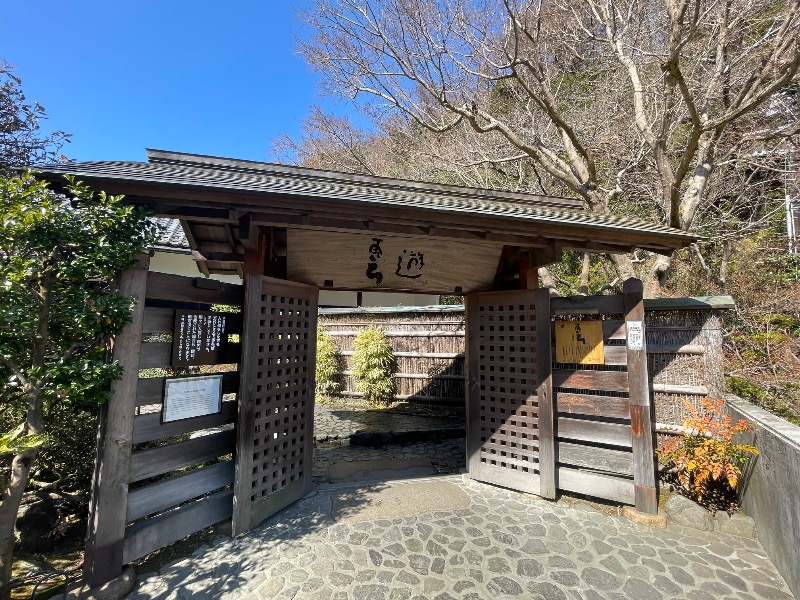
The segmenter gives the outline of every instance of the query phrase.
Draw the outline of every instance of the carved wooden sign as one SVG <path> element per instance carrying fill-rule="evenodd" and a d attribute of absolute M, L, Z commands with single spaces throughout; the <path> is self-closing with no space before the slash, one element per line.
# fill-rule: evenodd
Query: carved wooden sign
<path fill-rule="evenodd" d="M 452 293 L 457 286 L 464 292 L 490 290 L 494 279 L 501 246 L 481 240 L 463 242 L 429 237 L 411 237 L 373 233 L 344 233 L 290 230 L 288 238 L 288 273 L 290 279 L 318 286 L 322 288 L 340 289 L 425 291 L 431 293 Z"/>
<path fill-rule="evenodd" d="M 172 367 L 178 367 L 219 364 L 221 360 L 222 353 L 228 343 L 228 334 L 226 328 L 231 317 L 224 313 L 205 311 L 177 309 L 175 316 L 175 323 L 173 335 L 173 349 L 171 363 Z"/>
<path fill-rule="evenodd" d="M 589 364 L 604 364 L 604 349 L 602 325 L 602 321 L 595 320 L 591 321 L 577 321 L 555 320 L 556 340 L 556 361 L 560 363 Z"/>

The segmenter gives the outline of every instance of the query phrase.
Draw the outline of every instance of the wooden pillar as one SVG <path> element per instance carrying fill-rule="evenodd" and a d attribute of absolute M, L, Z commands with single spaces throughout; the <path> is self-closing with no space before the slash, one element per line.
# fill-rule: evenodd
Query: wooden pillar
<path fill-rule="evenodd" d="M 473 293 L 464 295 L 465 311 L 465 371 L 466 413 L 467 463 L 468 475 L 475 477 L 480 465 L 480 396 L 479 373 L 480 340 L 479 319 L 479 303 L 477 294 Z M 473 456 L 469 455 L 472 450 Z"/>
<path fill-rule="evenodd" d="M 519 264 L 519 289 L 539 289 L 538 270 L 532 266 L 532 261 L 530 253 L 526 252 L 520 255 Z"/>
<path fill-rule="evenodd" d="M 235 462 L 234 495 L 232 521 L 232 534 L 236 536 L 250 530 L 252 469 L 253 459 L 252 452 L 254 437 L 254 411 L 258 369 L 258 336 L 267 240 L 263 233 L 259 231 L 256 243 L 251 247 L 247 247 L 243 267 L 244 290 L 243 313 L 243 326 L 241 338 L 240 384 L 238 398 L 238 414 Z"/>
<path fill-rule="evenodd" d="M 627 358 L 634 470 L 635 507 L 638 511 L 651 514 L 658 514 L 658 488 L 656 470 L 654 419 L 647 365 L 647 358 L 644 321 L 643 286 L 639 279 L 628 279 L 623 284 L 623 297 L 627 336 Z"/>
<path fill-rule="evenodd" d="M 551 342 L 552 336 L 550 314 L 550 296 L 549 289 L 539 289 L 535 291 L 536 321 L 536 352 L 538 383 L 537 393 L 538 401 L 539 470 L 540 478 L 540 495 L 545 498 L 556 499 L 557 483 L 554 398 L 552 382 L 552 357 Z"/>
<path fill-rule="evenodd" d="M 113 357 L 124 367 L 122 378 L 112 383 L 112 396 L 100 411 L 96 464 L 93 476 L 89 518 L 89 526 L 84 563 L 84 577 L 89 587 L 100 585 L 121 575 L 123 564 L 123 554 L 133 433 L 147 276 L 150 258 L 143 255 L 135 266 L 122 272 L 118 279 L 118 292 L 136 299 L 131 322 L 114 340 Z"/>

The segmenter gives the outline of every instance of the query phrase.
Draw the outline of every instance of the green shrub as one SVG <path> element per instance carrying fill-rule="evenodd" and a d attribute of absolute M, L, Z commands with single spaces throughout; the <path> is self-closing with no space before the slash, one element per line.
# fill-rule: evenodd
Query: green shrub
<path fill-rule="evenodd" d="M 352 372 L 356 380 L 356 390 L 365 394 L 367 401 L 374 405 L 387 404 L 393 399 L 395 392 L 395 384 L 393 376 L 396 369 L 396 360 L 387 337 L 380 328 L 372 326 L 358 333 L 354 341 L 354 353 L 352 359 Z"/>
<path fill-rule="evenodd" d="M 335 345 L 331 336 L 325 332 L 322 324 L 318 322 L 317 331 L 316 354 L 316 394 L 317 398 L 336 395 L 341 388 L 342 364 L 341 354 Z"/>

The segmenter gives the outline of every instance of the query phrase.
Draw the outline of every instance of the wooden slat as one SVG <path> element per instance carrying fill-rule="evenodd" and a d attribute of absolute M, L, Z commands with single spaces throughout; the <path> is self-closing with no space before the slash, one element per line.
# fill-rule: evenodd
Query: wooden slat
<path fill-rule="evenodd" d="M 156 377 L 154 378 L 142 378 L 138 380 L 136 402 L 136 406 L 143 406 L 159 404 L 163 403 L 164 386 L 166 377 Z M 239 384 L 239 375 L 238 371 L 223 372 L 222 389 L 223 394 L 237 393 Z M 207 375 L 197 375 L 202 377 Z"/>
<path fill-rule="evenodd" d="M 471 477 L 477 478 L 480 468 L 480 451 L 481 439 L 479 371 L 480 355 L 478 335 L 479 327 L 479 298 L 477 294 L 469 294 L 464 297 L 465 307 L 465 327 L 466 331 L 465 352 L 465 361 L 466 381 L 465 385 L 466 399 L 466 422 L 467 462 L 468 472 Z"/>
<path fill-rule="evenodd" d="M 132 311 L 131 322 L 115 339 L 113 356 L 124 368 L 121 379 L 111 383 L 111 398 L 101 409 L 98 451 L 92 481 L 92 491 L 90 509 L 89 530 L 84 561 L 84 578 L 91 587 L 100 585 L 119 576 L 122 572 L 126 506 L 130 464 L 131 443 L 134 417 L 144 309 L 144 301 L 149 265 L 149 256 L 142 256 L 135 267 L 122 272 L 118 279 L 118 292 L 138 300 Z"/>
<path fill-rule="evenodd" d="M 630 338 L 627 346 L 628 358 L 628 375 L 630 390 L 632 443 L 634 462 L 635 506 L 637 511 L 649 514 L 658 514 L 658 486 L 655 451 L 654 410 L 651 401 L 647 356 L 646 332 L 643 331 L 641 348 L 631 348 Z M 623 296 L 625 307 L 625 319 L 630 333 L 632 322 L 640 322 L 644 329 L 645 313 L 643 298 L 643 283 L 637 279 L 628 279 L 623 284 Z"/>
<path fill-rule="evenodd" d="M 129 494 L 127 516 L 127 521 L 133 521 L 148 515 L 163 511 L 192 499 L 209 493 L 222 487 L 232 484 L 234 473 L 233 460 L 222 462 L 190 472 L 186 474 L 134 490 Z"/>
<path fill-rule="evenodd" d="M 559 488 L 568 491 L 607 499 L 631 505 L 635 502 L 633 480 L 564 467 L 558 467 L 558 474 Z"/>
<path fill-rule="evenodd" d="M 624 313 L 624 309 L 621 295 L 613 295 L 611 296 L 585 296 L 553 298 L 550 304 L 550 311 L 552 315 L 565 314 L 620 314 Z"/>
<path fill-rule="evenodd" d="M 628 392 L 628 375 L 626 372 L 582 370 L 565 370 L 553 369 L 553 387 L 569 388 L 586 390 L 609 391 Z"/>
<path fill-rule="evenodd" d="M 142 346 L 139 369 L 159 368 L 166 368 L 171 367 L 173 342 L 143 342 Z M 217 364 L 233 364 L 239 362 L 241 355 L 241 345 L 237 343 L 229 343 L 221 346 Z"/>
<path fill-rule="evenodd" d="M 626 398 L 572 393 L 566 392 L 558 392 L 556 403 L 558 412 L 564 414 L 577 414 L 628 419 L 630 418 L 630 401 Z"/>
<path fill-rule="evenodd" d="M 160 412 L 144 414 L 136 417 L 134 423 L 133 443 L 136 444 L 165 438 L 234 423 L 236 418 L 237 408 L 237 403 L 228 401 L 221 404 L 221 412 L 214 414 L 201 416 L 163 423 L 161 423 L 162 416 Z"/>
<path fill-rule="evenodd" d="M 190 278 L 160 273 L 150 272 L 148 276 L 147 289 L 147 298 L 151 299 L 204 304 L 220 304 L 236 306 L 242 306 L 243 290 L 242 286 L 217 282 L 209 283 L 199 278 Z M 211 285 L 215 289 L 210 289 Z"/>
<path fill-rule="evenodd" d="M 682 395 L 692 395 L 707 396 L 709 393 L 709 388 L 705 386 L 675 385 L 670 384 L 652 383 L 651 385 L 653 392 Z"/>
<path fill-rule="evenodd" d="M 536 318 L 537 358 L 537 374 L 539 379 L 537 388 L 539 441 L 540 455 L 540 494 L 546 498 L 555 499 L 557 491 L 555 435 L 555 414 L 554 405 L 555 397 L 553 388 L 552 365 L 552 358 L 550 340 L 551 323 L 550 318 L 550 298 L 548 289 L 542 289 L 536 292 L 536 300 L 537 312 Z"/>
<path fill-rule="evenodd" d="M 633 477 L 633 456 L 631 452 L 586 446 L 561 441 L 558 445 L 558 461 L 560 465 L 571 465 L 575 467 L 583 467 Z"/>
<path fill-rule="evenodd" d="M 143 328 L 142 332 L 144 335 L 151 334 L 172 334 L 174 330 L 174 323 L 175 309 L 167 308 L 145 307 Z"/>
<path fill-rule="evenodd" d="M 558 438 L 565 440 L 576 440 L 602 444 L 608 444 L 623 447 L 631 447 L 631 427 L 627 425 L 561 417 L 558 420 Z"/>
<path fill-rule="evenodd" d="M 128 563 L 181 539 L 195 532 L 215 524 L 231 516 L 233 501 L 233 492 L 226 490 L 186 505 L 154 518 L 133 525 L 128 528 L 124 545 L 123 560 Z"/>
<path fill-rule="evenodd" d="M 679 354 L 700 355 L 705 354 L 705 346 L 693 344 L 647 344 L 647 354 Z"/>
<path fill-rule="evenodd" d="M 196 438 L 183 442 L 137 452 L 131 456 L 131 463 L 130 482 L 135 482 L 185 467 L 194 465 L 233 452 L 235 435 L 234 430 L 230 430 Z"/>

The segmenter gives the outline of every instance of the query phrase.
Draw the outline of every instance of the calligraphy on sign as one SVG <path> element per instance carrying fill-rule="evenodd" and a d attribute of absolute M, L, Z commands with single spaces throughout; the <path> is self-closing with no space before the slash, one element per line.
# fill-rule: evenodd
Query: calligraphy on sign
<path fill-rule="evenodd" d="M 556 334 L 556 361 L 560 363 L 585 364 L 604 364 L 604 351 L 602 325 L 602 321 L 576 321 L 556 320 L 555 324 Z"/>
<path fill-rule="evenodd" d="M 196 311 L 177 309 L 175 317 L 175 325 L 173 335 L 173 348 L 171 364 L 172 367 L 218 364 L 221 358 L 221 353 L 227 345 L 228 339 L 226 328 L 228 317 L 224 314 L 207 311 Z"/>
<path fill-rule="evenodd" d="M 423 275 L 423 270 L 425 266 L 424 253 L 416 249 L 402 248 L 398 252 L 393 275 L 406 279 L 420 279 Z M 384 258 L 384 250 L 382 246 L 385 238 L 373 237 L 368 248 L 368 260 L 365 274 L 368 279 L 374 280 L 376 288 L 383 284 L 385 278 L 384 267 L 392 258 L 388 257 Z M 392 240 L 395 244 L 397 240 Z"/>

